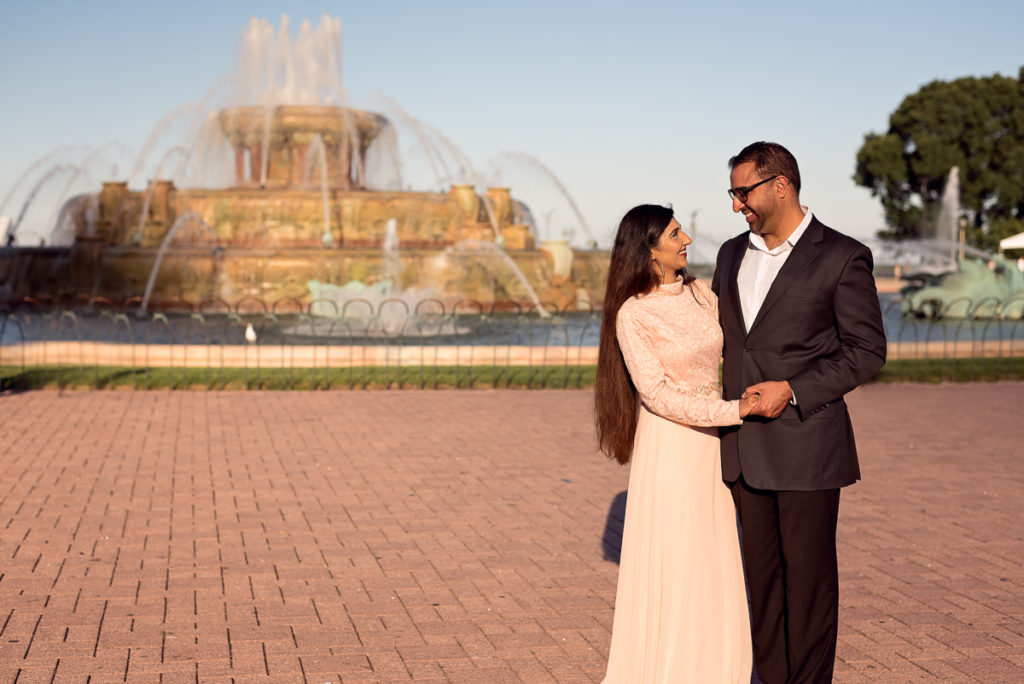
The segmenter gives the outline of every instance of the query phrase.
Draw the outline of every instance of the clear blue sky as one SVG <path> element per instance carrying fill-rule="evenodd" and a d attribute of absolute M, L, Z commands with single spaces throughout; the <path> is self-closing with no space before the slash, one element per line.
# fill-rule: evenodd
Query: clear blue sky
<path fill-rule="evenodd" d="M 802 198 L 824 222 L 857 237 L 869 237 L 882 226 L 878 203 L 851 181 L 856 151 L 867 131 L 882 131 L 902 98 L 930 80 L 999 73 L 1013 77 L 1024 62 L 1020 36 L 1024 7 L 1021 2 L 865 1 L 854 3 L 798 2 L 506 2 L 243 2 L 220 0 L 199 3 L 77 2 L 6 3 L 2 13 L 5 36 L 0 42 L 0 90 L 3 111 L 0 132 L 0 199 L 33 161 L 60 145 L 73 146 L 79 156 L 115 140 L 138 153 L 156 123 L 181 104 L 198 100 L 235 66 L 240 36 L 252 15 L 278 24 L 281 13 L 288 13 L 293 29 L 306 17 L 317 23 L 325 12 L 342 20 L 345 87 L 352 105 L 371 108 L 383 95 L 455 142 L 482 172 L 501 151 L 520 151 L 541 159 L 571 191 L 596 237 L 606 246 L 623 211 L 640 202 L 672 203 L 685 225 L 697 209 L 698 254 L 713 256 L 720 242 L 746 227 L 729 209 L 727 159 L 751 140 L 781 141 L 797 155 L 804 179 Z M 577 223 L 566 206 L 517 191 L 517 175 L 503 170 L 497 178 L 530 203 L 539 220 L 550 211 L 551 233 Z M 3 213 L 17 213 L 17 199 Z"/>

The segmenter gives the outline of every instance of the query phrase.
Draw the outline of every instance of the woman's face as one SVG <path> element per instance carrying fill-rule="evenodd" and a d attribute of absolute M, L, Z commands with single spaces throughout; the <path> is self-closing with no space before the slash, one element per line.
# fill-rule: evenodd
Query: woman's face
<path fill-rule="evenodd" d="M 652 266 L 657 274 L 662 277 L 662 282 L 667 283 L 675 282 L 676 276 L 675 272 L 684 268 L 687 264 L 686 246 L 692 243 L 692 239 L 682 231 L 680 224 L 674 217 L 660 236 L 657 246 L 651 250 L 652 258 L 661 264 L 661 270 L 651 262 Z"/>

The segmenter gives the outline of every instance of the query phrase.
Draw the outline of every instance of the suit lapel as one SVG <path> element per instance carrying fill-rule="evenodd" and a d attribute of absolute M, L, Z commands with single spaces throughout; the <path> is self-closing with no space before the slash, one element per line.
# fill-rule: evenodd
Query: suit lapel
<path fill-rule="evenodd" d="M 744 234 L 740 239 L 736 239 L 733 249 L 726 262 L 726 270 L 722 282 L 725 286 L 726 307 L 731 313 L 740 331 L 746 330 L 739 296 L 737 278 L 740 265 L 747 246 L 748 238 Z"/>
<path fill-rule="evenodd" d="M 801 275 L 817 255 L 820 250 L 820 243 L 824 236 L 823 227 L 817 219 L 813 219 L 797 243 L 773 282 L 757 315 L 748 332 L 748 337 L 765 318 L 779 301 L 788 288 L 798 281 Z"/>

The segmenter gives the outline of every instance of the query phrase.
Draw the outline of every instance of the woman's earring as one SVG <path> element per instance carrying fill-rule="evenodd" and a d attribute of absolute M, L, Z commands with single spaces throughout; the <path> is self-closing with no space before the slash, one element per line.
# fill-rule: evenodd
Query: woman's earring
<path fill-rule="evenodd" d="M 651 260 L 657 265 L 660 274 L 660 278 L 663 283 L 665 279 L 665 269 L 656 258 Z"/>

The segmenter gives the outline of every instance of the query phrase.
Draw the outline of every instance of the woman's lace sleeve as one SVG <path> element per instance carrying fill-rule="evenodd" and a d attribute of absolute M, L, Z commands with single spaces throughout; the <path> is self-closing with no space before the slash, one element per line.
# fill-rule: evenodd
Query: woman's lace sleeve
<path fill-rule="evenodd" d="M 702 279 L 697 279 L 693 281 L 692 286 L 697 290 L 699 299 L 708 305 L 714 317 L 717 319 L 719 315 L 718 297 L 717 296 L 706 281 Z"/>
<path fill-rule="evenodd" d="M 693 388 L 680 388 L 669 383 L 664 367 L 657 353 L 654 339 L 642 316 L 634 308 L 624 306 L 619 312 L 616 322 L 616 333 L 626 366 L 644 405 L 655 414 L 682 424 L 700 427 L 734 425 L 741 423 L 738 400 L 726 401 Z"/>

